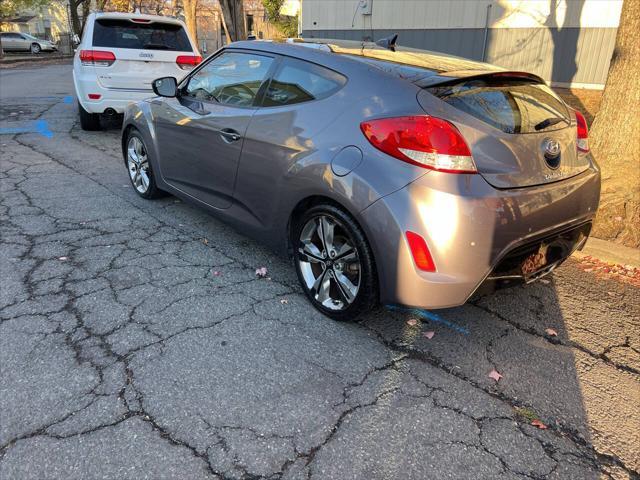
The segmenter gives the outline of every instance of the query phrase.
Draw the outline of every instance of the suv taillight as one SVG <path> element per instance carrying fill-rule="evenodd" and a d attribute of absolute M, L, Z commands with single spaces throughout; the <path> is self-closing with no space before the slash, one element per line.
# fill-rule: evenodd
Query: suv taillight
<path fill-rule="evenodd" d="M 181 55 L 176 57 L 176 62 L 181 69 L 186 70 L 190 70 L 199 64 L 202 60 L 202 56 L 186 55 Z"/>
<path fill-rule="evenodd" d="M 116 60 L 115 54 L 109 51 L 87 50 L 80 50 L 80 60 L 83 65 L 92 66 L 111 66 Z"/>
<path fill-rule="evenodd" d="M 579 111 L 575 111 L 575 113 L 577 124 L 577 142 L 576 142 L 578 153 L 584 154 L 589 152 L 588 135 L 588 129 L 587 124 L 585 118 Z"/>
<path fill-rule="evenodd" d="M 380 119 L 363 122 L 360 126 L 363 133 L 374 147 L 398 159 L 421 167 L 449 173 L 477 173 L 476 167 L 467 144 L 458 129 L 452 124 L 445 120 L 430 116 L 407 116 Z"/>

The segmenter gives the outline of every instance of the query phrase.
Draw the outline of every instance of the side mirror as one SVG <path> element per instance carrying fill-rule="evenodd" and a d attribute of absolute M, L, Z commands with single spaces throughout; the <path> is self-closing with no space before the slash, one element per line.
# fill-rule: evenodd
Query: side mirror
<path fill-rule="evenodd" d="M 152 82 L 152 88 L 155 94 L 159 96 L 166 97 L 177 97 L 177 82 L 176 78 L 172 77 L 163 77 L 158 79 L 157 79 Z"/>

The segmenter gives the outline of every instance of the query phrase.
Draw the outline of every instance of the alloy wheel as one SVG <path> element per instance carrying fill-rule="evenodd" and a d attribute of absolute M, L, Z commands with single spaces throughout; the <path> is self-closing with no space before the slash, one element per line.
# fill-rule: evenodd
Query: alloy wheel
<path fill-rule="evenodd" d="M 149 188 L 150 182 L 150 177 L 149 164 L 146 150 L 144 145 L 140 139 L 136 136 L 131 136 L 128 142 L 127 149 L 127 165 L 132 183 L 138 192 L 142 194 L 145 194 Z"/>
<path fill-rule="evenodd" d="M 348 231 L 343 224 L 333 217 L 328 215 L 319 215 L 310 219 L 303 227 L 300 234 L 297 259 L 299 269 L 305 286 L 316 302 L 328 309 L 334 311 L 346 310 L 355 300 L 360 288 L 361 278 L 361 265 L 356 245 Z"/>

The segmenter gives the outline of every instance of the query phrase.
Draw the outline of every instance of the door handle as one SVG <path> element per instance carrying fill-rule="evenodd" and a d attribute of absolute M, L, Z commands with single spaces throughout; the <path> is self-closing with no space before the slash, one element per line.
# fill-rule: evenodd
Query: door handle
<path fill-rule="evenodd" d="M 232 129 L 224 129 L 219 131 L 219 132 L 225 141 L 230 142 L 234 142 L 239 140 L 242 138 L 240 134 L 236 131 Z"/>

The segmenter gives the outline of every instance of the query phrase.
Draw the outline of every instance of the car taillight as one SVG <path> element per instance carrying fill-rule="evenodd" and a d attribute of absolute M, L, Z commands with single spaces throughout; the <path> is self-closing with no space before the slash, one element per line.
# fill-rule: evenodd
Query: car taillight
<path fill-rule="evenodd" d="M 588 134 L 588 129 L 587 124 L 585 118 L 579 111 L 575 111 L 576 118 L 577 124 L 577 149 L 579 153 L 589 153 Z"/>
<path fill-rule="evenodd" d="M 418 234 L 410 231 L 406 231 L 406 237 L 416 266 L 421 270 L 429 272 L 435 272 L 436 270 L 435 265 L 424 238 Z"/>
<path fill-rule="evenodd" d="M 190 70 L 199 64 L 202 60 L 202 56 L 185 55 L 181 55 L 176 57 L 176 62 L 181 69 L 186 70 Z"/>
<path fill-rule="evenodd" d="M 439 171 L 453 173 L 477 173 L 476 167 L 467 144 L 458 129 L 452 124 L 445 120 L 430 116 L 406 116 L 371 120 L 361 123 L 361 130 L 374 147 L 400 160 L 422 167 Z"/>
<path fill-rule="evenodd" d="M 83 65 L 91 66 L 111 66 L 116 60 L 115 54 L 109 51 L 87 50 L 80 50 L 80 60 Z"/>

